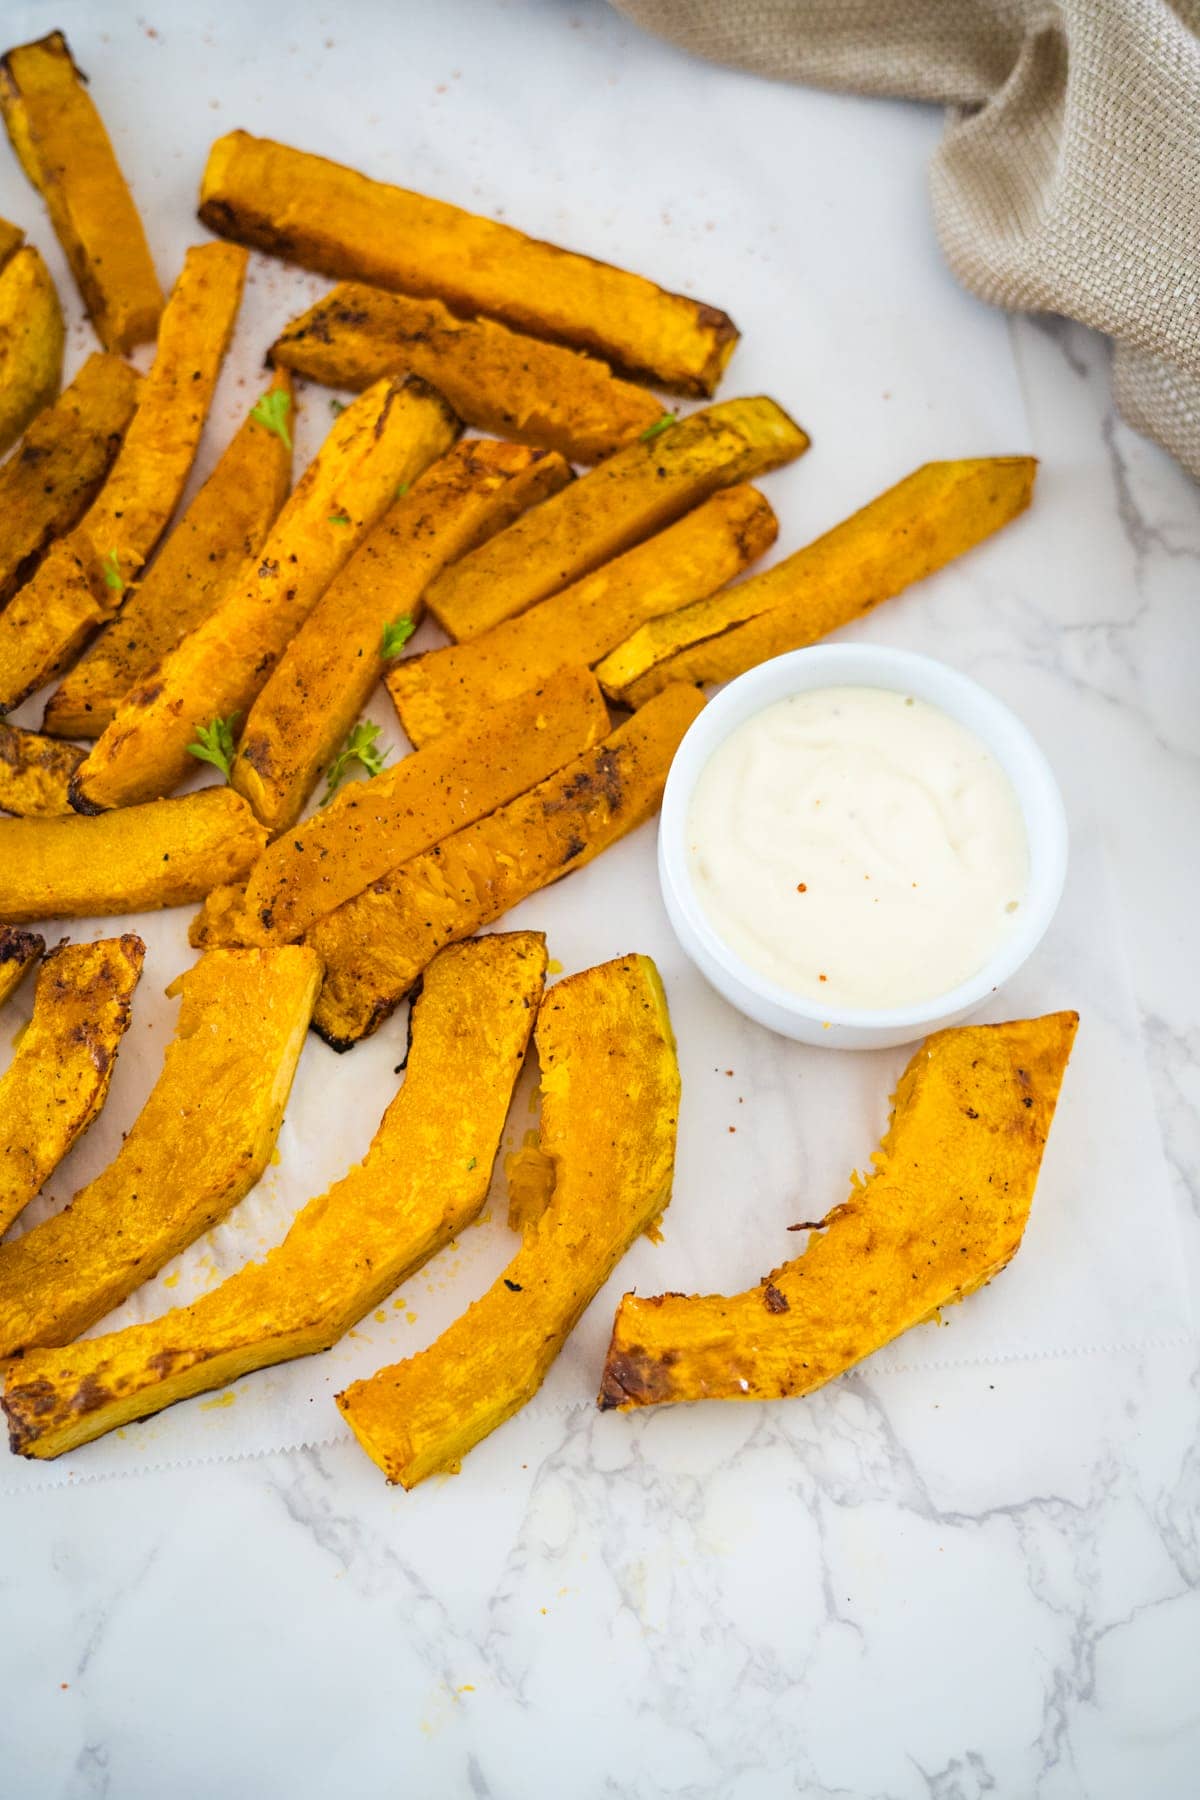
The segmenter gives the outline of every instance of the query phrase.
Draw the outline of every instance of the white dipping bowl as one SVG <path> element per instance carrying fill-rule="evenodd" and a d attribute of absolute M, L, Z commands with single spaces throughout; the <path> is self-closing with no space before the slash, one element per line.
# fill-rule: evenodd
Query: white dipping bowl
<path fill-rule="evenodd" d="M 807 1044 L 840 1049 L 874 1049 L 906 1044 L 963 1019 L 982 1004 L 1020 968 L 1040 942 L 1058 907 L 1066 871 L 1068 834 L 1061 794 L 1046 758 L 1017 716 L 981 686 L 944 664 L 918 654 L 867 644 L 816 645 L 767 661 L 732 681 L 704 708 L 679 745 L 665 787 L 658 837 L 659 876 L 665 908 L 683 949 L 714 988 L 743 1013 L 770 1030 Z M 688 816 L 695 785 L 710 757 L 727 736 L 766 707 L 800 692 L 843 686 L 877 687 L 910 695 L 933 704 L 970 731 L 991 751 L 1015 789 L 1028 840 L 1029 882 L 1018 926 L 983 968 L 951 990 L 912 1005 L 883 1009 L 831 1008 L 782 987 L 744 961 L 719 935 L 703 909 L 692 880 L 688 854 Z"/>

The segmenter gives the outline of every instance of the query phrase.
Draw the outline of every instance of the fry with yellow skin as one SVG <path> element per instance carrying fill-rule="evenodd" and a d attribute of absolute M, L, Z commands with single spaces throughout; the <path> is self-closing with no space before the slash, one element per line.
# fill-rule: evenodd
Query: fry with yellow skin
<path fill-rule="evenodd" d="M 453 640 L 460 642 L 474 637 L 566 587 L 664 527 L 716 491 L 784 464 L 808 449 L 808 438 L 771 399 L 751 398 L 718 403 L 618 452 L 551 500 L 445 571 L 427 590 L 427 606 Z"/>
<path fill-rule="evenodd" d="M 30 245 L 17 250 L 0 271 L 0 455 L 4 454 L 37 415 L 55 400 L 61 381 L 65 327 L 56 289 L 40 253 Z"/>
<path fill-rule="evenodd" d="M 469 719 L 479 708 L 519 694 L 564 663 L 592 665 L 642 622 L 708 595 L 740 572 L 774 541 L 779 524 L 769 503 L 755 488 L 740 485 L 717 493 L 660 533 L 553 596 L 469 641 L 396 662 L 384 679 L 409 741 L 420 746 Z"/>
<path fill-rule="evenodd" d="M 413 1009 L 404 1085 L 387 1110 L 363 1161 L 298 1213 L 282 1244 L 188 1306 L 144 1324 L 62 1348 L 32 1351 L 10 1365 L 6 1400 L 12 1447 L 19 1454 L 49 1459 L 129 1422 L 258 1369 L 324 1350 L 477 1218 L 486 1200 L 493 1162 L 543 987 L 547 955 L 540 933 L 491 936 L 449 949 L 432 965 Z"/>
<path fill-rule="evenodd" d="M 0 923 L 23 923 L 45 918 L 117 915 L 191 903 L 204 897 L 213 886 L 243 878 L 262 850 L 266 836 L 243 800 L 226 787 L 206 787 L 192 793 L 98 818 L 81 817 L 0 819 Z"/>
<path fill-rule="evenodd" d="M 59 398 L 33 421 L 20 447 L 0 470 L 0 608 L 32 573 L 49 545 L 78 522 L 97 494 L 108 473 L 136 407 L 140 382 L 135 372 L 117 356 L 95 352 Z"/>
<path fill-rule="evenodd" d="M 306 938 L 326 963 L 326 978 L 314 1017 L 315 1028 L 334 1049 L 343 1050 L 375 1031 L 413 987 L 438 950 L 483 928 L 528 896 L 583 865 L 652 815 L 659 806 L 671 758 L 704 702 L 696 689 L 680 687 L 670 690 L 595 747 L 523 795 L 385 875 L 315 925 Z"/>
<path fill-rule="evenodd" d="M 609 730 L 608 714 L 593 676 L 581 667 L 559 669 L 541 685 L 497 706 L 482 708 L 468 725 L 386 768 L 368 781 L 347 786 L 330 806 L 272 842 L 255 865 L 245 888 L 214 889 L 189 930 L 192 945 L 280 943 L 297 940 L 312 924 L 394 868 L 529 789 L 597 743 Z"/>
<path fill-rule="evenodd" d="M 913 1056 L 896 1089 L 891 1123 L 866 1180 L 855 1177 L 850 1198 L 814 1226 L 804 1255 L 781 1266 L 755 1288 L 732 1297 L 624 1296 L 616 1316 L 599 1402 L 605 1410 L 705 1398 L 770 1399 L 808 1393 L 993 1278 L 1019 1248 L 1078 1020 L 1073 1012 L 1004 1024 L 958 1027 L 933 1034 Z"/>
<path fill-rule="evenodd" d="M 0 811 L 27 817 L 52 818 L 71 814 L 68 783 L 86 754 L 80 747 L 0 722 Z"/>
<path fill-rule="evenodd" d="M 104 1107 L 120 1043 L 130 1021 L 132 996 L 144 965 L 145 945 L 139 937 L 131 934 L 92 943 L 60 946 L 46 957 L 39 971 L 32 1015 L 7 1072 L 0 1079 L 0 1234 L 4 1233 Z"/>
<path fill-rule="evenodd" d="M 440 297 L 454 312 L 469 317 L 481 312 L 529 334 L 592 352 L 619 368 L 684 394 L 711 395 L 738 339 L 736 328 L 726 314 L 700 301 L 664 290 L 642 277 L 533 238 L 513 228 L 430 197 L 377 181 L 323 158 L 236 130 L 213 143 L 202 182 L 199 215 L 212 231 L 327 275 L 356 279 L 408 294 Z"/>
<path fill-rule="evenodd" d="M 615 377 L 605 362 L 525 335 L 486 318 L 459 319 L 435 298 L 416 299 L 360 283 L 344 282 L 289 325 L 268 353 L 268 361 L 328 385 L 357 392 L 382 375 L 412 372 L 434 384 L 468 426 L 518 442 L 556 451 L 572 462 L 595 463 L 638 438 L 662 417 L 663 406 L 648 390 Z"/>
<path fill-rule="evenodd" d="M 246 263 L 245 253 L 212 242 L 187 251 L 182 272 L 162 316 L 154 363 L 142 386 L 138 406 L 104 486 L 70 536 L 55 543 L 32 578 L 0 615 L 0 709 L 10 708 L 58 674 L 120 606 L 128 584 L 137 578 L 171 519 L 189 474 L 240 303 Z"/>
<path fill-rule="evenodd" d="M 39 934 L 7 927 L 0 927 L 0 1008 L 10 998 L 33 967 L 37 964 L 45 949 L 45 939 Z"/>
<path fill-rule="evenodd" d="M 167 993 L 182 996 L 177 1026 L 155 1086 L 112 1163 L 74 1197 L 67 1209 L 52 1216 L 0 1251 L 0 1358 L 34 1345 L 67 1344 L 119 1304 L 174 1256 L 222 1219 L 259 1179 L 274 1149 L 320 976 L 319 960 L 299 946 L 279 949 L 212 952 L 178 978 Z"/>
<path fill-rule="evenodd" d="M 150 671 L 127 695 L 78 772 L 71 800 L 80 811 L 98 811 L 146 800 L 171 791 L 195 766 L 188 748 L 200 724 L 246 714 L 291 640 L 324 592 L 394 499 L 397 486 L 413 480 L 434 458 L 444 430 L 445 403 L 423 384 L 384 380 L 360 396 L 334 422 L 322 446 L 283 507 L 259 553 L 245 564 L 215 609 Z"/>
<path fill-rule="evenodd" d="M 597 671 L 607 693 L 622 705 L 638 706 L 670 681 L 724 681 L 771 657 L 813 643 L 948 563 L 1006 524 L 1030 505 L 1037 459 L 1012 457 L 926 464 L 820 538 L 754 578 L 665 618 L 649 621 L 602 661 Z"/>
<path fill-rule="evenodd" d="M 214 470 L 160 549 L 144 579 L 128 594 L 117 619 L 106 628 L 47 701 L 42 729 L 53 734 L 96 739 L 112 720 L 123 698 L 184 636 L 212 613 L 250 558 L 258 554 L 289 491 L 292 459 L 291 439 L 269 429 L 251 412 L 233 437 Z M 278 372 L 267 391 L 285 395 L 290 413 L 292 393 L 290 375 Z"/>
<path fill-rule="evenodd" d="M 542 1078 L 541 1149 L 554 1168 L 555 1188 L 544 1210 L 527 1225 L 522 1245 L 499 1280 L 428 1348 L 337 1394 L 339 1408 L 365 1451 L 391 1481 L 410 1489 L 433 1473 L 457 1471 L 465 1454 L 533 1398 L 578 1319 L 635 1238 L 654 1224 L 671 1198 L 680 1085 L 673 1035 L 661 982 L 650 958 L 633 954 L 564 979 L 549 990 L 538 1014 L 536 1043 Z"/>
<path fill-rule="evenodd" d="M 138 212 L 118 165 L 105 127 L 62 33 L 55 31 L 38 41 L 10 50 L 0 62 L 0 107 L 13 147 L 30 181 L 41 194 L 101 343 L 109 350 L 127 350 L 154 337 L 162 308 L 162 295 Z"/>
<path fill-rule="evenodd" d="M 230 778 L 273 836 L 293 825 L 371 694 L 385 666 L 384 628 L 399 621 L 414 629 L 424 614 L 424 588 L 441 567 L 510 523 L 519 513 L 571 479 L 570 467 L 558 456 L 488 440 L 467 440 L 439 458 L 384 516 L 305 621 L 251 708 Z"/>

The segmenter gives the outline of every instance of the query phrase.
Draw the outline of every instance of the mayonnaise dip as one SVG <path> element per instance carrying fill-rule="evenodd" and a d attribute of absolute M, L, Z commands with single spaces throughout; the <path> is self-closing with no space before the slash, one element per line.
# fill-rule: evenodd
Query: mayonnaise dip
<path fill-rule="evenodd" d="M 994 756 L 969 730 L 926 701 L 882 688 L 845 686 L 801 692 L 766 707 L 734 730 L 712 754 L 694 788 L 688 816 L 688 865 L 701 906 L 719 937 L 747 963 L 784 989 L 834 1008 L 900 1008 L 942 995 L 982 969 L 1016 926 L 1029 879 L 1028 843 L 1016 792 Z"/>

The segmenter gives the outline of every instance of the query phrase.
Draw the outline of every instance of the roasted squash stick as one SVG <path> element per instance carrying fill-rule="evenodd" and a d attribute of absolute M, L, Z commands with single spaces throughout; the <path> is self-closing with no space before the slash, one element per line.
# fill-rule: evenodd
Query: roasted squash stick
<path fill-rule="evenodd" d="M 0 456 L 19 438 L 33 419 L 56 398 L 61 381 L 65 327 L 56 289 L 40 253 L 30 245 L 18 249 L 0 268 Z"/>
<path fill-rule="evenodd" d="M 445 571 L 429 588 L 426 598 L 430 611 L 456 642 L 472 638 L 560 590 L 672 522 L 715 491 L 774 468 L 801 455 L 810 440 L 771 399 L 753 398 L 718 403 L 618 452 L 554 498 Z"/>
<path fill-rule="evenodd" d="M 464 1455 L 532 1398 L 581 1315 L 635 1238 L 655 1224 L 671 1197 L 680 1084 L 674 1040 L 661 982 L 650 958 L 633 954 L 567 978 L 550 989 L 539 1012 L 535 1038 L 542 1076 L 541 1150 L 554 1167 L 554 1190 L 543 1212 L 526 1226 L 522 1247 L 494 1286 L 425 1351 L 350 1386 L 336 1401 L 363 1448 L 389 1479 L 409 1489 L 433 1473 L 457 1470 Z"/>
<path fill-rule="evenodd" d="M 0 923 L 21 923 L 55 917 L 93 917 L 158 909 L 198 901 L 214 886 L 243 878 L 262 850 L 266 836 L 241 798 L 226 787 L 210 787 L 101 818 L 0 819 Z"/>
<path fill-rule="evenodd" d="M 130 935 L 84 944 L 64 944 L 47 955 L 39 971 L 32 1015 L 7 1072 L 0 1078 L 0 1235 L 7 1229 L 102 1110 L 108 1092 L 117 1052 L 130 1020 L 132 996 L 144 965 L 145 945 L 137 935 Z"/>
<path fill-rule="evenodd" d="M 483 432 L 556 451 L 572 462 L 594 463 L 640 437 L 662 417 L 662 406 L 646 389 L 616 378 L 605 363 L 567 348 L 537 340 L 485 318 L 459 319 L 435 298 L 417 299 L 350 281 L 341 284 L 288 326 L 269 352 L 268 361 L 330 386 L 358 391 L 382 375 L 412 372 L 436 385 L 466 424 Z"/>
<path fill-rule="evenodd" d="M 42 729 L 56 735 L 97 738 L 113 718 L 124 697 L 182 637 L 211 614 L 249 558 L 258 554 L 289 490 L 293 449 L 290 434 L 269 429 L 257 415 L 257 401 L 188 509 L 164 543 L 146 575 L 125 600 L 117 619 L 106 628 L 47 701 Z M 267 395 L 282 395 L 290 413 L 292 392 L 290 377 L 285 370 L 274 378 Z"/>
<path fill-rule="evenodd" d="M 55 31 L 38 41 L 10 50 L 0 63 L 0 107 L 13 147 L 30 181 L 40 191 L 99 338 L 107 350 L 127 350 L 154 337 L 162 307 L 162 295 L 138 212 L 119 168 L 107 132 L 61 32 Z"/>
<path fill-rule="evenodd" d="M 571 480 L 570 466 L 559 456 L 490 440 L 469 440 L 449 450 L 392 506 L 332 584 L 293 639 L 249 713 L 230 780 L 273 835 L 294 825 L 321 773 L 327 769 L 385 668 L 392 632 L 401 639 L 421 621 L 425 586 L 441 567 L 508 524 L 526 508 Z"/>
<path fill-rule="evenodd" d="M 180 1015 L 157 1082 L 111 1165 L 75 1195 L 69 1206 L 0 1249 L 0 1358 L 35 1344 L 67 1344 L 110 1311 L 174 1256 L 219 1221 L 258 1181 L 272 1153 L 303 1042 L 320 973 L 318 960 L 300 946 L 269 950 L 217 951 L 205 956 L 166 990 L 181 995 Z"/>
<path fill-rule="evenodd" d="M 272 842 L 255 865 L 245 888 L 214 889 L 190 930 L 193 945 L 278 943 L 297 940 L 309 926 L 392 869 L 527 790 L 596 744 L 609 731 L 609 717 L 594 679 L 582 666 L 558 670 L 542 684 L 499 706 L 482 708 L 470 724 L 362 782 L 346 787 L 330 807 Z"/>
<path fill-rule="evenodd" d="M 469 641 L 398 661 L 387 671 L 385 682 L 409 740 L 419 746 L 472 717 L 480 706 L 514 697 L 565 663 L 591 665 L 645 620 L 689 604 L 733 578 L 774 541 L 778 523 L 769 502 L 753 488 L 741 485 L 718 492 L 665 530 L 553 596 Z"/>
<path fill-rule="evenodd" d="M 199 211 L 203 223 L 223 235 L 330 276 L 356 278 L 405 293 L 439 297 L 458 314 L 487 314 L 521 331 L 596 353 L 625 371 L 645 376 L 674 391 L 704 396 L 712 394 L 739 336 L 727 314 L 692 298 L 668 292 L 639 276 L 533 238 L 507 225 L 475 215 L 441 201 L 377 181 L 325 159 L 237 130 L 214 142 L 202 182 Z"/>
<path fill-rule="evenodd" d="M 494 1158 L 543 987 L 547 955 L 540 933 L 494 935 L 446 951 L 432 965 L 413 1009 L 405 1083 L 384 1116 L 364 1160 L 299 1212 L 281 1245 L 190 1305 L 151 1322 L 54 1350 L 32 1351 L 10 1365 L 7 1401 L 13 1449 L 28 1456 L 51 1458 L 128 1422 L 257 1369 L 325 1350 L 455 1236 L 475 1221 L 486 1200 Z"/>
<path fill-rule="evenodd" d="M 188 477 L 239 306 L 245 272 L 246 256 L 226 245 L 211 243 L 188 250 L 183 268 L 161 320 L 154 363 L 142 386 L 139 404 L 108 477 L 86 514 L 68 537 L 54 544 L 35 574 L 0 616 L 0 709 L 12 707 L 59 672 L 119 607 L 128 583 L 137 578 L 171 518 Z"/>
<path fill-rule="evenodd" d="M 855 1176 L 850 1198 L 814 1227 L 804 1255 L 778 1268 L 756 1288 L 731 1297 L 625 1296 L 618 1310 L 600 1392 L 601 1408 L 622 1408 L 704 1398 L 769 1399 L 808 1393 L 999 1274 L 1019 1247 L 1078 1019 L 1072 1012 L 1004 1024 L 953 1028 L 933 1034 L 911 1059 L 896 1090 L 890 1126 L 865 1181 Z"/>
<path fill-rule="evenodd" d="M 326 978 L 314 1017 L 315 1027 L 334 1049 L 344 1050 L 377 1028 L 411 990 L 438 950 L 481 929 L 533 893 L 584 864 L 656 812 L 674 751 L 704 702 L 697 690 L 683 686 L 670 690 L 603 741 L 530 791 L 387 874 L 311 928 L 306 938 L 326 963 Z"/>
<path fill-rule="evenodd" d="M 56 817 L 70 814 L 69 781 L 86 754 L 80 747 L 10 725 L 0 719 L 0 811 L 27 817 Z"/>
<path fill-rule="evenodd" d="M 723 681 L 779 653 L 803 647 L 861 616 L 991 535 L 1029 505 L 1037 464 L 1032 457 L 1010 457 L 927 464 L 816 541 L 754 578 L 642 627 L 602 661 L 597 671 L 608 694 L 622 704 L 637 706 L 670 681 Z"/>
<path fill-rule="evenodd" d="M 90 505 L 106 477 L 137 405 L 139 376 L 117 356 L 95 352 L 58 399 L 33 421 L 18 451 L 0 469 L 0 607 L 30 575 L 51 542 L 72 528 Z"/>
<path fill-rule="evenodd" d="M 8 927 L 0 927 L 0 1007 L 8 1000 L 41 957 L 45 949 L 45 939 L 39 934 Z"/>
<path fill-rule="evenodd" d="M 369 389 L 336 418 L 323 444 L 282 509 L 260 552 L 245 564 L 217 606 L 129 692 L 80 769 L 72 790 L 73 804 L 82 811 L 99 811 L 153 798 L 171 790 L 195 767 L 188 748 L 198 727 L 216 719 L 243 718 L 291 639 L 325 590 L 393 500 L 397 486 L 413 480 L 436 456 L 444 437 L 445 403 L 423 384 L 388 380 Z"/>

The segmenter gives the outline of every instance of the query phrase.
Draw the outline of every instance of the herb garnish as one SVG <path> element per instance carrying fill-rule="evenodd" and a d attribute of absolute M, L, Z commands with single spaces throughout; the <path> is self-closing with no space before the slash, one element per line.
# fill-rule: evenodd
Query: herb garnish
<path fill-rule="evenodd" d="M 113 549 L 102 560 L 101 566 L 105 585 L 111 590 L 119 594 L 123 592 L 125 585 L 121 572 L 117 552 Z"/>
<path fill-rule="evenodd" d="M 640 441 L 648 442 L 673 425 L 678 422 L 678 415 L 673 413 L 667 413 L 640 434 Z"/>
<path fill-rule="evenodd" d="M 397 656 L 414 633 L 416 629 L 415 621 L 408 615 L 403 615 L 384 625 L 382 636 L 381 652 L 384 659 L 389 660 Z"/>
<path fill-rule="evenodd" d="M 233 726 L 241 715 L 238 711 L 225 718 L 215 717 L 209 724 L 196 726 L 196 741 L 187 746 L 188 752 L 199 760 L 207 762 L 217 767 L 228 781 L 235 752 Z"/>
<path fill-rule="evenodd" d="M 350 762 L 357 761 L 371 777 L 383 769 L 387 756 L 391 754 L 391 746 L 377 747 L 375 741 L 379 736 L 380 726 L 367 721 L 360 721 L 350 732 L 345 743 L 327 770 L 327 790 L 320 804 L 327 805 L 345 778 Z"/>
<path fill-rule="evenodd" d="M 251 417 L 269 431 L 278 436 L 289 451 L 294 448 L 287 421 L 291 406 L 291 398 L 284 389 L 271 389 L 262 395 L 251 410 Z"/>
<path fill-rule="evenodd" d="M 351 522 L 349 515 L 343 512 L 338 512 L 328 515 L 328 522 L 340 526 L 348 526 Z"/>

